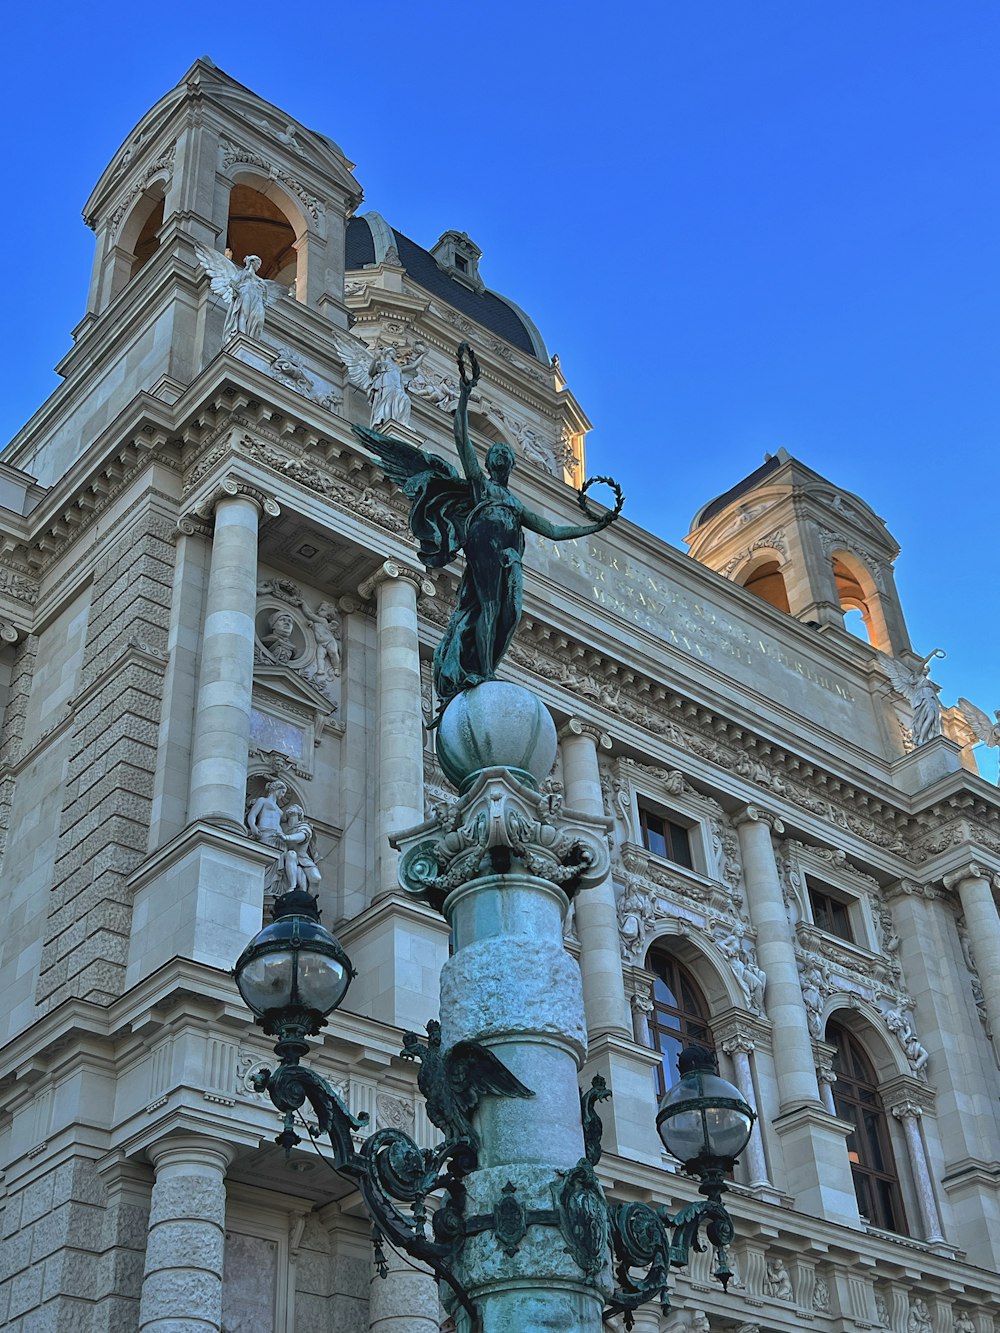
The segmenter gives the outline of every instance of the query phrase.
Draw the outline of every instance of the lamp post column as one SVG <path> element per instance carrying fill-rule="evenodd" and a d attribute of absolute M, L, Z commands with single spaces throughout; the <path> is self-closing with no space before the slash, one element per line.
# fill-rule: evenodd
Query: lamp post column
<path fill-rule="evenodd" d="M 218 1333 L 221 1328 L 226 1195 L 225 1173 L 236 1152 L 234 1145 L 195 1135 L 170 1137 L 146 1150 L 155 1170 L 139 1316 L 139 1333 L 182 1333 L 186 1330 Z"/>
<path fill-rule="evenodd" d="M 214 506 L 215 522 L 202 643 L 200 674 L 194 724 L 188 810 L 189 820 L 203 820 L 243 832 L 253 676 L 259 514 L 276 516 L 280 511 L 276 502 L 230 477 L 224 480 L 219 492 L 203 510 L 205 517 Z"/>

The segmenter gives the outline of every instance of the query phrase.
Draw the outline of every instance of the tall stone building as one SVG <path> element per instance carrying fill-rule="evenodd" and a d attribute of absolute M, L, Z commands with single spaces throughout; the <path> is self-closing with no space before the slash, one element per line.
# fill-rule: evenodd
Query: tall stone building
<path fill-rule="evenodd" d="M 455 576 L 421 568 L 407 525 L 407 503 L 351 435 L 351 421 L 369 422 L 453 459 L 454 345 L 473 342 L 484 368 L 471 420 L 478 442 L 513 442 L 524 500 L 556 522 L 574 521 L 588 421 L 527 314 L 486 286 L 487 264 L 466 234 L 449 230 L 427 251 L 375 212 L 357 214 L 362 191 L 342 150 L 201 60 L 138 124 L 100 178 L 84 212 L 95 234 L 94 280 L 56 391 L 6 449 L 0 469 L 0 812 L 4 930 L 0 958 L 0 1168 L 4 1174 L 0 1322 L 18 1333 L 197 1329 L 428 1333 L 446 1324 L 432 1282 L 392 1255 L 388 1279 L 373 1278 L 368 1221 L 354 1193 L 310 1149 L 283 1160 L 274 1109 L 251 1080 L 270 1054 L 229 977 L 281 874 L 274 843 L 293 844 L 359 974 L 313 1058 L 355 1111 L 434 1142 L 400 1037 L 435 1015 L 448 935 L 442 918 L 400 891 L 389 836 L 452 800 L 423 723 L 433 707 L 428 659 L 450 608 Z M 893 586 L 894 541 L 868 504 L 781 452 L 698 511 L 684 553 L 630 524 L 570 544 L 529 537 L 524 619 L 504 670 L 540 694 L 560 726 L 560 757 L 549 781 L 568 807 L 613 818 L 613 876 L 575 899 L 565 939 L 582 972 L 590 1045 L 580 1082 L 600 1072 L 611 1086 L 600 1175 L 613 1197 L 682 1205 L 695 1188 L 664 1155 L 654 1130 L 655 1102 L 684 1039 L 707 1042 L 761 1117 L 732 1185 L 738 1274 L 727 1295 L 709 1279 L 709 1254 L 674 1275 L 674 1312 L 639 1311 L 641 1330 L 993 1333 L 1000 1325 L 1000 1078 L 994 1034 L 1000 1033 L 1000 798 L 976 772 L 966 718 L 938 703 Z"/>

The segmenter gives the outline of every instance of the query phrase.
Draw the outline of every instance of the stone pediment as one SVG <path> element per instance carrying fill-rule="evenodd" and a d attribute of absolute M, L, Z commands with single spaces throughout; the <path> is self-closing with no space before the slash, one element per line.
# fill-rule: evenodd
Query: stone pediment
<path fill-rule="evenodd" d="M 254 669 L 254 685 L 280 697 L 283 701 L 315 715 L 317 730 L 337 711 L 337 705 L 321 690 L 312 684 L 292 668 L 258 662 Z"/>

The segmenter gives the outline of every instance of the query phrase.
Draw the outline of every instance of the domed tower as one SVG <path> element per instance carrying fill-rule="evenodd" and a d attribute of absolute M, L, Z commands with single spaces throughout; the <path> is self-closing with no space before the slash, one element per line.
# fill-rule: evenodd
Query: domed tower
<path fill-rule="evenodd" d="M 351 164 L 331 139 L 300 126 L 203 58 L 139 122 L 101 176 L 83 211 L 97 239 L 86 314 L 74 332 L 74 346 L 57 368 L 65 380 L 47 406 L 45 425 L 36 418 L 17 438 L 7 458 L 48 486 L 60 478 L 100 432 L 142 392 L 171 404 L 222 349 L 225 303 L 211 292 L 195 246 L 242 265 L 248 254 L 260 257 L 259 276 L 284 286 L 289 295 L 266 312 L 271 343 L 292 346 L 336 326 L 346 330 L 349 322 L 344 300 L 344 257 L 346 224 L 362 198 Z M 52 431 L 59 417 L 72 421 L 72 429 Z"/>
<path fill-rule="evenodd" d="M 845 613 L 858 612 L 872 646 L 896 658 L 912 650 L 894 581 L 893 562 L 900 549 L 880 517 L 859 497 L 835 486 L 781 449 L 737 484 L 701 508 L 695 516 L 691 534 L 685 539 L 692 557 L 802 622 L 845 628 Z"/>

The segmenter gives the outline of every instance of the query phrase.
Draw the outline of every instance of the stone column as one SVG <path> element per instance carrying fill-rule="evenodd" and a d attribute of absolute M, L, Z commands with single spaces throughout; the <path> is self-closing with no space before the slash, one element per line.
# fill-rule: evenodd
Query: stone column
<path fill-rule="evenodd" d="M 358 590 L 366 600 L 375 594 L 377 603 L 377 757 L 376 876 L 375 898 L 397 892 L 398 855 L 389 842 L 389 836 L 423 821 L 423 723 L 417 619 L 417 594 L 433 595 L 433 585 L 420 573 L 388 559 Z"/>
<path fill-rule="evenodd" d="M 254 654 L 254 622 L 256 603 L 258 523 L 261 511 L 275 517 L 280 512 L 276 502 L 228 477 L 211 503 L 216 514 L 201 651 L 201 667 L 194 723 L 188 815 L 190 821 L 203 820 L 243 832 Z"/>
<path fill-rule="evenodd" d="M 439 1333 L 441 1310 L 436 1281 L 432 1273 L 411 1259 L 400 1256 L 387 1244 L 383 1246 L 389 1274 L 383 1279 L 374 1270 L 369 1290 L 369 1333 Z"/>
<path fill-rule="evenodd" d="M 918 1198 L 925 1239 L 930 1244 L 944 1243 L 945 1239 L 935 1196 L 919 1122 L 923 1112 L 919 1103 L 908 1100 L 891 1106 L 891 1114 L 899 1120 L 904 1130 L 911 1170 Z"/>
<path fill-rule="evenodd" d="M 783 832 L 779 819 L 752 805 L 735 818 L 741 847 L 749 909 L 756 932 L 758 960 L 766 975 L 765 1003 L 768 1017 L 780 1039 L 775 1042 L 774 1057 L 781 1111 L 805 1104 L 821 1105 L 807 1015 L 802 995 L 791 927 L 788 921 L 770 831 Z"/>
<path fill-rule="evenodd" d="M 576 929 L 581 948 L 580 961 L 588 1033 L 590 1038 L 605 1032 L 630 1037 L 629 1010 L 625 995 L 618 918 L 613 884 L 610 875 L 602 884 L 579 894 L 575 900 Z M 565 801 L 568 808 L 601 817 L 605 814 L 598 761 L 598 747 L 610 751 L 612 739 L 595 727 L 574 716 L 560 731 Z"/>
<path fill-rule="evenodd" d="M 139 1333 L 218 1333 L 221 1328 L 226 1196 L 225 1173 L 236 1152 L 234 1145 L 192 1134 L 168 1138 L 146 1150 L 155 1170 L 139 1317 Z"/>
<path fill-rule="evenodd" d="M 755 1050 L 755 1044 L 750 1037 L 741 1034 L 722 1040 L 722 1051 L 733 1059 L 736 1076 L 736 1083 L 743 1098 L 753 1110 L 757 1109 L 750 1059 L 750 1054 Z M 755 1122 L 746 1152 L 749 1181 L 751 1186 L 769 1184 L 759 1120 Z"/>
<path fill-rule="evenodd" d="M 993 895 L 993 884 L 997 878 L 989 868 L 974 863 L 944 878 L 945 888 L 957 890 L 974 955 L 990 1029 L 994 1036 L 994 1041 L 1000 1041 L 1000 918 Z"/>
<path fill-rule="evenodd" d="M 773 1054 L 780 1112 L 772 1124 L 783 1154 L 781 1184 L 795 1199 L 798 1210 L 852 1227 L 860 1225 L 855 1191 L 845 1142 L 852 1127 L 830 1114 L 821 1101 L 806 1008 L 801 989 L 791 927 L 786 912 L 770 831 L 783 832 L 779 819 L 750 804 L 737 819 L 749 909 L 755 930 L 759 963 L 766 974 L 765 1007 L 775 1035 Z"/>

